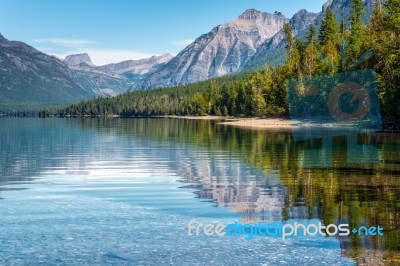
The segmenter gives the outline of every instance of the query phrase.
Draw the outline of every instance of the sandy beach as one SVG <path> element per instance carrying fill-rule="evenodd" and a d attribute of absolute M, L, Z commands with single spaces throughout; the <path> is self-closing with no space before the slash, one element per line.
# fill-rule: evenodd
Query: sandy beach
<path fill-rule="evenodd" d="M 291 129 L 298 126 L 289 119 L 275 118 L 242 118 L 222 116 L 162 116 L 165 118 L 185 119 L 194 120 L 209 120 L 222 121 L 218 124 L 240 127 L 252 128 L 257 129 Z"/>
<path fill-rule="evenodd" d="M 287 119 L 271 118 L 263 118 L 265 119 L 257 118 L 251 118 L 247 119 L 232 119 L 232 121 L 225 121 L 220 123 L 220 124 L 233 126 L 250 128 L 259 129 L 291 129 L 298 126 L 294 125 L 291 120 Z"/>
<path fill-rule="evenodd" d="M 219 121 L 218 124 L 245 128 L 252 129 L 266 129 L 289 130 L 303 128 L 322 128 L 326 129 L 330 128 L 333 129 L 337 128 L 351 130 L 359 128 L 359 125 L 355 123 L 338 123 L 334 122 L 326 123 L 320 123 L 304 122 L 282 118 L 243 118 L 220 116 L 162 116 L 164 117 L 181 119 L 204 120 L 210 120 Z"/>

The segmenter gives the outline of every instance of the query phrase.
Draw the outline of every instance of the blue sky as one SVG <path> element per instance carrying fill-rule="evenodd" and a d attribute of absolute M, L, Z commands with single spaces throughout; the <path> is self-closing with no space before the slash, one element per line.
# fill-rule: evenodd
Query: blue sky
<path fill-rule="evenodd" d="M 23 41 L 44 52 L 62 57 L 71 53 L 88 52 L 94 63 L 98 65 L 130 59 L 138 59 L 157 54 L 169 53 L 176 54 L 192 40 L 209 31 L 216 25 L 227 22 L 232 21 L 247 9 L 252 8 L 265 12 L 281 11 L 288 18 L 302 8 L 312 12 L 319 12 L 325 0 L 178 0 L 60 0 L 56 1 L 44 0 L 0 0 L 0 33 L 9 39 Z"/>

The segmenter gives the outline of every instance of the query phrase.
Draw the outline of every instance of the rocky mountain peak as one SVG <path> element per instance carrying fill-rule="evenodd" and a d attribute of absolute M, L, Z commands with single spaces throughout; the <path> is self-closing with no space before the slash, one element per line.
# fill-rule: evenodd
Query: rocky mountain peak
<path fill-rule="evenodd" d="M 138 86 L 142 88 L 151 88 L 163 86 L 170 86 L 187 84 L 193 82 L 223 75 L 239 71 L 254 54 L 262 43 L 273 36 L 282 29 L 283 25 L 290 21 L 280 13 L 272 14 L 266 13 L 253 9 L 248 9 L 236 19 L 230 22 L 217 26 L 207 33 L 202 35 L 170 61 L 144 78 Z"/>
<path fill-rule="evenodd" d="M 308 29 L 309 25 L 313 23 L 319 15 L 316 13 L 308 12 L 307 10 L 303 9 L 299 11 L 290 19 L 290 24 L 294 33 L 297 34 L 301 31 Z"/>
<path fill-rule="evenodd" d="M 174 57 L 169 53 L 164 54 L 159 56 L 153 56 L 153 58 L 161 59 L 161 60 L 165 62 L 166 61 L 168 61 L 172 59 Z"/>
<path fill-rule="evenodd" d="M 255 9 L 248 9 L 238 17 L 236 21 L 246 21 L 250 23 L 255 23 L 259 22 L 264 23 L 272 19 L 279 20 L 286 20 L 285 16 L 280 12 L 276 11 L 272 14 L 264 12 L 259 11 Z"/>
<path fill-rule="evenodd" d="M 256 20 L 261 18 L 263 13 L 255 9 L 248 9 L 238 17 L 238 19 L 245 20 Z"/>
<path fill-rule="evenodd" d="M 330 6 L 332 5 L 333 1 L 334 0 L 329 0 L 323 5 L 322 9 L 322 13 L 323 11 L 325 13 Z"/>
<path fill-rule="evenodd" d="M 5 39 L 1 33 L 0 36 L 0 43 L 4 43 L 8 41 L 6 38 Z"/>
<path fill-rule="evenodd" d="M 157 62 L 158 64 L 163 63 L 170 61 L 173 57 L 171 54 L 167 53 L 166 54 L 158 55 L 160 56 L 155 55 L 149 58 L 150 59 L 145 59 L 142 61 L 147 60 L 150 62 Z"/>
<path fill-rule="evenodd" d="M 309 13 L 306 9 L 302 9 L 298 11 L 294 16 L 294 17 L 298 16 L 296 17 L 300 17 L 304 15 Z"/>
<path fill-rule="evenodd" d="M 69 55 L 63 60 L 71 67 L 75 67 L 80 65 L 83 63 L 87 64 L 87 65 L 92 67 L 96 66 L 92 63 L 90 56 L 86 53 L 81 53 L 83 54 L 77 54 Z"/>

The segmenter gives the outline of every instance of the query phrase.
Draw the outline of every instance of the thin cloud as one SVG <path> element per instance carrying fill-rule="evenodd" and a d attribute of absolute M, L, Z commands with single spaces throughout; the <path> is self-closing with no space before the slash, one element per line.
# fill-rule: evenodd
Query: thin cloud
<path fill-rule="evenodd" d="M 49 54 L 53 55 L 63 60 L 67 55 L 83 53 L 87 53 L 90 57 L 93 63 L 99 66 L 108 64 L 112 63 L 116 63 L 127 60 L 137 60 L 153 56 L 153 54 L 143 53 L 143 52 L 127 50 L 117 49 L 111 49 L 83 48 L 71 50 L 67 52 L 61 53 L 53 53 L 49 52 Z"/>
<path fill-rule="evenodd" d="M 82 39 L 75 39 L 57 38 L 47 38 L 43 39 L 36 39 L 32 41 L 36 43 L 55 44 L 67 47 L 78 47 L 90 45 L 95 44 L 97 44 L 98 43 L 93 41 Z"/>
<path fill-rule="evenodd" d="M 184 45 L 188 45 L 190 44 L 195 40 L 191 39 L 187 39 L 185 40 L 181 40 L 173 41 L 172 43 L 173 45 L 177 45 L 181 46 Z"/>

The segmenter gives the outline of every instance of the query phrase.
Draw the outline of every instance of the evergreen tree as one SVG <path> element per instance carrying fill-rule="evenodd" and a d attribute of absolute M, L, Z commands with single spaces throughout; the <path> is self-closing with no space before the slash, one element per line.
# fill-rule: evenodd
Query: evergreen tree
<path fill-rule="evenodd" d="M 381 30 L 381 28 L 383 21 L 383 13 L 381 0 L 376 0 L 375 3 L 371 18 L 370 22 L 368 26 L 368 33 L 374 35 Z"/>
<path fill-rule="evenodd" d="M 399 102 L 400 96 L 400 31 L 400 0 L 387 0 L 384 5 L 382 25 L 380 29 L 382 31 L 379 37 L 378 45 L 376 45 L 376 51 L 378 54 L 379 60 L 377 63 L 376 68 L 380 74 L 380 85 L 381 87 L 380 94 L 382 101 L 384 112 L 388 115 L 395 117 L 400 117 L 400 106 Z"/>
<path fill-rule="evenodd" d="M 380 43 L 382 38 L 383 13 L 383 9 L 382 5 L 381 0 L 376 0 L 375 3 L 370 22 L 369 23 L 367 28 L 368 38 L 366 43 L 367 43 L 368 48 L 374 51 L 374 53 L 373 60 L 370 60 L 370 64 L 368 65 L 372 68 L 376 68 L 375 67 L 380 60 L 379 56 L 378 58 L 379 51 L 381 45 L 385 45 Z"/>
<path fill-rule="evenodd" d="M 360 59 L 359 58 L 365 50 L 364 46 L 365 42 L 365 28 L 364 23 L 362 19 L 365 12 L 362 0 L 351 0 L 352 9 L 349 20 L 351 26 L 351 30 L 349 38 L 348 53 L 349 62 Z"/>
<path fill-rule="evenodd" d="M 192 110 L 192 114 L 202 116 L 207 114 L 208 110 L 208 103 L 205 99 L 203 95 L 199 93 L 196 93 L 193 97 L 190 105 Z"/>
<path fill-rule="evenodd" d="M 283 27 L 285 37 L 285 41 L 286 45 L 285 47 L 288 54 L 288 56 L 291 52 L 293 48 L 294 43 L 294 39 L 291 27 L 290 26 L 288 23 L 285 23 Z"/>
<path fill-rule="evenodd" d="M 341 22 L 340 28 L 340 32 L 342 36 L 345 35 L 345 34 L 347 30 L 347 28 L 346 23 L 344 19 L 342 19 Z"/>
<path fill-rule="evenodd" d="M 312 43 L 313 44 L 315 44 L 316 37 L 317 31 L 314 25 L 310 25 L 306 38 L 306 44 L 308 45 Z"/>
<path fill-rule="evenodd" d="M 385 8 L 383 21 L 385 29 L 388 30 L 392 31 L 398 38 L 400 34 L 400 0 L 387 0 L 385 3 Z"/>
<path fill-rule="evenodd" d="M 340 32 L 338 23 L 336 19 L 332 10 L 333 9 L 328 9 L 321 23 L 319 38 L 320 45 L 325 45 L 329 43 L 335 43 L 338 41 L 339 37 L 339 32 Z"/>
<path fill-rule="evenodd" d="M 302 75 L 301 68 L 301 60 L 304 54 L 303 47 L 302 43 L 295 37 L 293 35 L 292 30 L 289 24 L 285 24 L 284 27 L 285 39 L 287 55 L 287 59 L 285 64 L 286 68 L 288 74 L 292 76 L 300 76 Z"/>
<path fill-rule="evenodd" d="M 318 58 L 317 74 L 329 74 L 337 72 L 340 60 L 339 51 L 338 49 L 340 37 L 340 28 L 332 10 L 333 9 L 328 9 L 321 23 L 319 35 L 319 46 L 320 50 Z"/>

